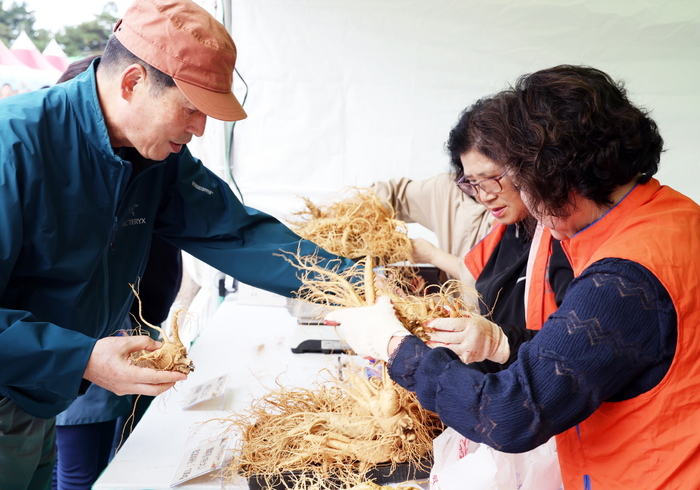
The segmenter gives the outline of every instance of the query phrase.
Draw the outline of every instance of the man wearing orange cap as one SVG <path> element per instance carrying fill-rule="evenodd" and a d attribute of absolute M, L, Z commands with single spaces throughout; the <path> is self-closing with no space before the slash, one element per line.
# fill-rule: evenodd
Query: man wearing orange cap
<path fill-rule="evenodd" d="M 136 367 L 127 360 L 131 352 L 157 347 L 148 337 L 108 337 L 121 328 L 133 298 L 129 284 L 136 284 L 145 266 L 150 240 L 153 233 L 242 282 L 288 296 L 301 285 L 292 266 L 276 255 L 281 250 L 312 254 L 345 268 L 351 264 L 299 238 L 275 218 L 240 204 L 226 183 L 205 168 L 187 149 L 188 141 L 204 132 L 207 116 L 232 122 L 247 116 L 231 90 L 237 48 L 223 26 L 191 0 L 135 0 L 117 26 L 103 55 L 84 73 L 70 81 L 44 90 L 0 100 L 0 359 L 0 489 L 49 489 L 54 459 L 54 416 L 65 409 L 91 382 L 117 394 L 158 395 L 186 376 Z"/>

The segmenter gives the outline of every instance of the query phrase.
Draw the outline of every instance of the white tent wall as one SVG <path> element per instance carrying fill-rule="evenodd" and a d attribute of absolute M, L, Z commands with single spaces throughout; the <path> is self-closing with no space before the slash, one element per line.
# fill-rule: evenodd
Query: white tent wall
<path fill-rule="evenodd" d="M 667 145 L 658 178 L 700 202 L 700 2 L 689 0 L 484 1 L 464 0 L 224 0 L 218 8 L 230 13 L 230 30 L 239 50 L 237 67 L 249 88 L 245 108 L 250 117 L 236 124 L 234 148 L 230 164 L 246 203 L 282 218 L 301 207 L 299 194 L 320 200 L 344 187 L 404 176 L 424 179 L 449 168 L 443 144 L 460 111 L 477 99 L 506 87 L 520 75 L 559 64 L 586 64 L 600 69 L 625 82 L 632 101 L 651 110 Z M 216 141 L 202 146 L 225 146 L 217 129 Z M 243 84 L 236 79 L 236 95 L 243 96 Z"/>

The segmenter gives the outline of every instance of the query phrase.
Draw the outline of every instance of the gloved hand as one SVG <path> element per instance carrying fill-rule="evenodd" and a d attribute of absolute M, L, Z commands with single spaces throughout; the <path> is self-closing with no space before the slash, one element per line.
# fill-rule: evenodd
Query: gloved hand
<path fill-rule="evenodd" d="M 325 323 L 329 325 L 338 325 L 337 329 L 341 340 L 345 341 L 358 355 L 385 361 L 389 360 L 388 345 L 392 337 L 410 335 L 410 333 L 397 318 L 389 296 L 380 296 L 375 304 L 370 306 L 342 309 L 333 311 L 324 317 Z"/>
<path fill-rule="evenodd" d="M 510 355 L 510 349 L 507 337 L 499 326 L 487 320 L 481 316 L 476 315 L 472 317 L 442 318 L 433 320 L 426 325 L 437 331 L 429 333 L 430 339 L 427 343 L 430 347 L 444 346 L 450 349 L 456 353 L 464 363 L 479 362 L 487 359 L 501 364 L 506 362 Z"/>

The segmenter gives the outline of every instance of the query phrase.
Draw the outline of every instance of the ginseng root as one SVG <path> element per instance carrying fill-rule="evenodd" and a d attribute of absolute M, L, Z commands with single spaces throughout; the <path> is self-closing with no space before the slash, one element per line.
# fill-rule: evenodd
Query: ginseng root
<path fill-rule="evenodd" d="M 194 364 L 191 359 L 187 358 L 187 351 L 180 339 L 178 331 L 178 324 L 180 317 L 186 315 L 186 310 L 180 309 L 175 312 L 172 323 L 172 340 L 163 329 L 147 322 L 143 317 L 141 309 L 141 300 L 135 287 L 130 285 L 139 303 L 139 316 L 142 323 L 159 332 L 162 338 L 162 346 L 153 351 L 148 351 L 144 350 L 131 353 L 131 362 L 137 366 L 163 371 L 175 371 L 187 374 L 194 370 Z"/>

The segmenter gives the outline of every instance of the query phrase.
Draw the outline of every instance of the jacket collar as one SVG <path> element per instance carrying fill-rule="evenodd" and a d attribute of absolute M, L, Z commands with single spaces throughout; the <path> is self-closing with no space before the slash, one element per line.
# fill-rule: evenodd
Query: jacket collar
<path fill-rule="evenodd" d="M 574 272 L 574 276 L 580 275 L 598 248 L 614 234 L 627 216 L 642 205 L 650 200 L 660 187 L 658 180 L 652 178 L 648 183 L 636 185 L 628 194 L 600 218 L 567 240 L 563 240 L 561 244 L 568 257 Z"/>
<path fill-rule="evenodd" d="M 75 111 L 79 126 L 88 137 L 88 141 L 103 158 L 121 163 L 121 159 L 115 155 L 111 146 L 106 124 L 97 93 L 96 78 L 96 70 L 100 59 L 96 58 L 87 70 L 70 81 L 70 86 L 67 90 L 68 97 Z"/>

